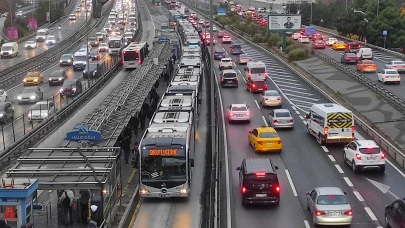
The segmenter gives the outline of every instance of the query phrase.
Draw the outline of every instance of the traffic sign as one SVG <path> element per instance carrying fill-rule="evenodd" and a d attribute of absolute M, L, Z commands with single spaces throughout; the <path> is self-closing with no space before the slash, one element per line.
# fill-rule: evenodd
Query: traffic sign
<path fill-rule="evenodd" d="M 218 8 L 217 11 L 217 15 L 226 15 L 226 8 Z"/>
<path fill-rule="evenodd" d="M 387 34 L 387 30 L 383 30 L 383 36 L 387 36 L 388 32 Z"/>
<path fill-rule="evenodd" d="M 76 129 L 72 131 L 66 133 L 66 139 L 70 141 L 76 141 L 74 142 L 85 141 L 93 142 L 97 141 L 101 141 L 101 132 L 93 130 L 89 130 L 89 127 L 85 125 L 81 125 Z"/>
<path fill-rule="evenodd" d="M 159 43 L 163 43 L 170 42 L 170 39 L 167 37 L 161 37 L 158 39 Z"/>

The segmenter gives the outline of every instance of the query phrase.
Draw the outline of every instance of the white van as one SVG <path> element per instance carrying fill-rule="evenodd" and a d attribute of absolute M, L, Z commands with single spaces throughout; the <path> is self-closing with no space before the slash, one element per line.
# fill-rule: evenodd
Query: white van
<path fill-rule="evenodd" d="M 87 52 L 83 52 L 79 51 L 74 54 L 73 65 L 73 70 L 75 71 L 80 70 L 84 70 L 86 66 L 88 57 Z"/>
<path fill-rule="evenodd" d="M 360 48 L 357 53 L 357 57 L 360 59 L 373 59 L 373 52 L 371 48 Z"/>
<path fill-rule="evenodd" d="M 11 58 L 17 56 L 19 52 L 19 48 L 17 42 L 7 42 L 9 43 L 4 43 L 1 48 L 1 50 L 0 52 L 1 58 L 7 58 L 7 57 Z"/>
<path fill-rule="evenodd" d="M 305 116 L 307 124 L 307 129 L 308 133 L 313 135 L 317 140 L 319 144 L 330 143 L 348 143 L 354 140 L 354 133 L 355 129 L 354 124 L 354 117 L 351 111 L 337 104 L 331 103 L 327 103 L 325 104 L 314 104 L 311 108 L 310 112 Z"/>
<path fill-rule="evenodd" d="M 266 66 L 264 62 L 260 61 L 251 61 L 249 62 L 248 62 L 246 67 L 244 68 L 245 72 L 245 78 L 247 81 L 250 80 L 266 80 L 267 74 Z"/>
<path fill-rule="evenodd" d="M 38 42 L 44 42 L 46 38 L 46 37 L 49 33 L 49 30 L 47 29 L 40 29 L 37 31 L 36 40 Z"/>

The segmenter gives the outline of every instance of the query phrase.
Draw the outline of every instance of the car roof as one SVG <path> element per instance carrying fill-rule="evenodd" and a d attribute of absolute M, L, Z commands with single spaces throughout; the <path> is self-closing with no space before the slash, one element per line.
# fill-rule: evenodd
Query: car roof
<path fill-rule="evenodd" d="M 236 71 L 232 69 L 225 69 L 227 70 L 223 70 L 222 73 L 236 73 Z"/>
<path fill-rule="evenodd" d="M 276 113 L 286 112 L 290 113 L 291 112 L 287 109 L 274 109 L 273 112 Z"/>
<path fill-rule="evenodd" d="M 271 164 L 272 164 L 271 160 L 267 158 L 253 158 L 255 159 L 249 158 L 251 159 L 245 159 L 246 170 L 245 170 L 247 174 L 251 174 L 259 172 L 272 173 L 276 173 Z"/>
<path fill-rule="evenodd" d="M 240 106 L 243 107 L 247 107 L 247 104 L 231 104 L 231 107 L 236 107 Z"/>
<path fill-rule="evenodd" d="M 259 132 L 276 132 L 276 131 L 273 127 L 264 126 L 256 128 Z"/>
<path fill-rule="evenodd" d="M 375 148 L 378 147 L 379 149 L 379 147 L 374 140 L 355 140 L 354 142 L 361 148 L 366 148 L 371 147 Z"/>
<path fill-rule="evenodd" d="M 319 193 L 319 195 L 344 195 L 344 193 L 340 188 L 336 187 L 321 187 L 317 188 L 317 189 Z"/>
<path fill-rule="evenodd" d="M 223 60 L 228 60 L 232 61 L 232 59 L 230 58 L 221 58 L 221 62 Z"/>

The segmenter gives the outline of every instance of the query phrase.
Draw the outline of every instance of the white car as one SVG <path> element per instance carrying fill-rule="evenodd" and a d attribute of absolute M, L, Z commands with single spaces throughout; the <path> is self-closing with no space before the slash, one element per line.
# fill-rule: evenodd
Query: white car
<path fill-rule="evenodd" d="M 387 64 L 385 65 L 385 69 L 394 69 L 398 71 L 399 72 L 405 72 L 405 62 L 400 60 L 394 60 L 392 61 L 391 61 Z"/>
<path fill-rule="evenodd" d="M 35 121 L 42 121 L 46 119 L 54 113 L 55 113 L 55 106 L 54 102 L 50 101 L 42 101 L 38 102 L 29 110 L 28 115 L 28 119 L 30 122 Z"/>
<path fill-rule="evenodd" d="M 232 69 L 232 67 L 233 63 L 231 58 L 221 58 L 220 62 L 219 63 L 219 68 L 220 70 L 227 69 Z"/>
<path fill-rule="evenodd" d="M 195 20 L 197 18 L 197 14 L 194 12 L 193 12 L 189 15 L 192 16 Z"/>
<path fill-rule="evenodd" d="M 20 17 L 23 16 L 23 11 L 18 11 L 17 13 L 16 11 L 16 16 Z"/>
<path fill-rule="evenodd" d="M 5 90 L 1 89 L 0 90 L 0 102 L 6 102 L 7 100 L 7 92 Z"/>
<path fill-rule="evenodd" d="M 77 7 L 76 10 L 76 12 L 81 12 L 81 7 Z"/>
<path fill-rule="evenodd" d="M 328 38 L 326 42 L 326 45 L 331 46 L 335 43 L 339 41 L 335 38 Z"/>
<path fill-rule="evenodd" d="M 217 32 L 218 31 L 216 26 L 214 25 L 211 27 L 213 28 L 213 32 Z"/>
<path fill-rule="evenodd" d="M 76 15 L 74 14 L 70 14 L 69 16 L 69 20 L 76 20 Z"/>
<path fill-rule="evenodd" d="M 232 38 L 228 35 L 224 35 L 222 38 L 222 43 L 231 43 L 232 42 Z"/>
<path fill-rule="evenodd" d="M 24 48 L 27 49 L 33 49 L 37 48 L 37 42 L 35 41 L 27 41 L 26 43 L 25 41 Z"/>
<path fill-rule="evenodd" d="M 310 37 L 301 35 L 298 39 L 298 42 L 303 43 L 309 43 L 309 38 Z"/>
<path fill-rule="evenodd" d="M 292 38 L 294 40 L 298 40 L 300 38 L 301 34 L 299 33 L 293 33 Z"/>
<path fill-rule="evenodd" d="M 47 36 L 46 40 L 45 41 L 46 44 L 49 45 L 55 45 L 56 43 L 56 37 L 54 36 Z"/>
<path fill-rule="evenodd" d="M 270 111 L 268 116 L 269 120 L 270 126 L 274 128 L 294 128 L 294 123 L 293 118 L 289 110 L 287 109 L 275 109 Z"/>
<path fill-rule="evenodd" d="M 205 19 L 200 19 L 198 23 L 199 24 L 203 25 L 205 23 Z"/>
<path fill-rule="evenodd" d="M 108 49 L 108 44 L 105 42 L 102 43 L 101 42 L 98 48 L 98 51 L 101 52 L 108 52 L 109 48 Z"/>
<path fill-rule="evenodd" d="M 266 107 L 282 107 L 282 99 L 280 95 L 277 90 L 265 90 L 267 91 L 263 91 L 260 96 L 260 102 L 259 102 L 263 108 Z"/>
<path fill-rule="evenodd" d="M 233 104 L 228 107 L 227 117 L 228 115 L 228 122 L 231 123 L 234 121 L 245 121 L 250 122 L 251 120 L 251 116 L 249 108 L 250 107 L 246 105 L 248 104 Z"/>
<path fill-rule="evenodd" d="M 379 169 L 380 172 L 385 172 L 385 154 L 381 150 L 374 140 L 355 140 L 347 144 L 344 148 L 343 159 L 348 165 L 352 167 L 353 172 L 357 172 L 362 170 L 375 169 Z"/>
<path fill-rule="evenodd" d="M 401 82 L 401 78 L 397 70 L 395 69 L 384 69 L 379 72 L 378 71 L 377 77 L 378 75 L 378 81 L 381 81 L 383 84 L 388 83 L 395 83 L 399 84 Z"/>

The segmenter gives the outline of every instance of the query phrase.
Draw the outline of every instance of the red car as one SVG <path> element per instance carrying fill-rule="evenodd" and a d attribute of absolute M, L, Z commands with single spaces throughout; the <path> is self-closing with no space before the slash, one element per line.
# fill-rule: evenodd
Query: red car
<path fill-rule="evenodd" d="M 313 48 L 316 49 L 325 49 L 326 47 L 326 42 L 322 40 L 314 40 L 314 41 L 312 45 Z"/>
<path fill-rule="evenodd" d="M 268 89 L 267 83 L 263 80 L 247 80 L 246 85 L 247 86 L 247 90 L 251 92 L 252 93 L 262 92 Z"/>
<path fill-rule="evenodd" d="M 323 40 L 323 36 L 319 34 L 315 34 L 311 37 L 312 39 L 313 40 Z"/>

